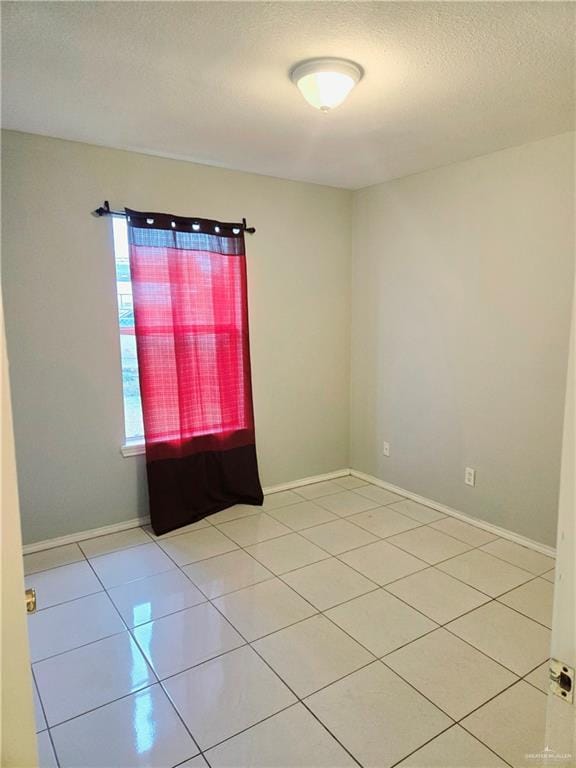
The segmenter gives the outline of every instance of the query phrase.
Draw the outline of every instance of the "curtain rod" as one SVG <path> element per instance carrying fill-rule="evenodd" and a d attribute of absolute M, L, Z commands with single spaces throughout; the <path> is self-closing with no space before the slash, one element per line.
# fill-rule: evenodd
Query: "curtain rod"
<path fill-rule="evenodd" d="M 103 205 L 92 211 L 92 215 L 97 217 L 110 216 L 117 216 L 126 217 L 125 211 L 116 210 L 110 209 L 109 201 L 105 200 Z M 245 232 L 249 234 L 254 234 L 256 230 L 254 227 L 248 227 L 244 217 L 241 224 L 240 223 L 236 225 Z"/>

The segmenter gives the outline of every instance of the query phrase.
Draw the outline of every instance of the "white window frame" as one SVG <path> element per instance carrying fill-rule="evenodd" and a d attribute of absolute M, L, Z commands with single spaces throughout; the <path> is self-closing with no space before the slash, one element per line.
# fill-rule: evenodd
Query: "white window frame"
<path fill-rule="evenodd" d="M 128 234 L 126 218 L 119 216 L 112 216 L 115 265 L 116 271 L 116 289 L 118 313 L 118 325 L 120 337 L 121 372 L 123 399 L 124 429 L 124 440 L 120 449 L 123 456 L 127 457 L 145 454 L 144 434 L 128 434 L 128 428 L 129 418 L 134 418 L 134 411 L 129 416 L 128 397 L 127 390 L 128 384 L 124 376 L 124 371 L 127 366 L 126 350 L 122 343 L 121 329 L 123 316 L 131 303 L 126 299 L 129 294 L 125 289 L 126 280 L 120 280 L 121 270 L 128 264 L 129 273 L 128 250 Z"/>

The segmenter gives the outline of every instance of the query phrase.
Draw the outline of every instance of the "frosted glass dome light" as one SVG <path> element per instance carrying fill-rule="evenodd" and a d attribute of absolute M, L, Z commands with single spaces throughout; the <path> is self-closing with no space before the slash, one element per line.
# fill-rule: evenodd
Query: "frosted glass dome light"
<path fill-rule="evenodd" d="M 295 66 L 290 73 L 290 79 L 296 84 L 306 101 L 319 110 L 326 112 L 338 106 L 344 102 L 350 92 L 363 76 L 363 70 L 358 64 L 344 59 L 328 58 L 319 58 L 305 61 Z"/>

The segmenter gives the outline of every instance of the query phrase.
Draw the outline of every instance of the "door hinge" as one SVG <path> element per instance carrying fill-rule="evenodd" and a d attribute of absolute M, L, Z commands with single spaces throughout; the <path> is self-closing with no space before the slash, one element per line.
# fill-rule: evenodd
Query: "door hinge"
<path fill-rule="evenodd" d="M 574 668 L 572 668 L 562 662 L 555 659 L 550 659 L 550 688 L 551 692 L 568 702 L 573 704 L 574 690 L 574 683 L 575 673 Z"/>

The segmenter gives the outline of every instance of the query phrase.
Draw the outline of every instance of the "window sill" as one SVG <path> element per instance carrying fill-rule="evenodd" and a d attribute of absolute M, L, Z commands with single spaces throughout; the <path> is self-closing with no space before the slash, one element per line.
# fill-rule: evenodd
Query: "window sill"
<path fill-rule="evenodd" d="M 124 457 L 128 457 L 145 454 L 145 447 L 144 443 L 126 443 L 121 446 L 121 452 Z"/>

